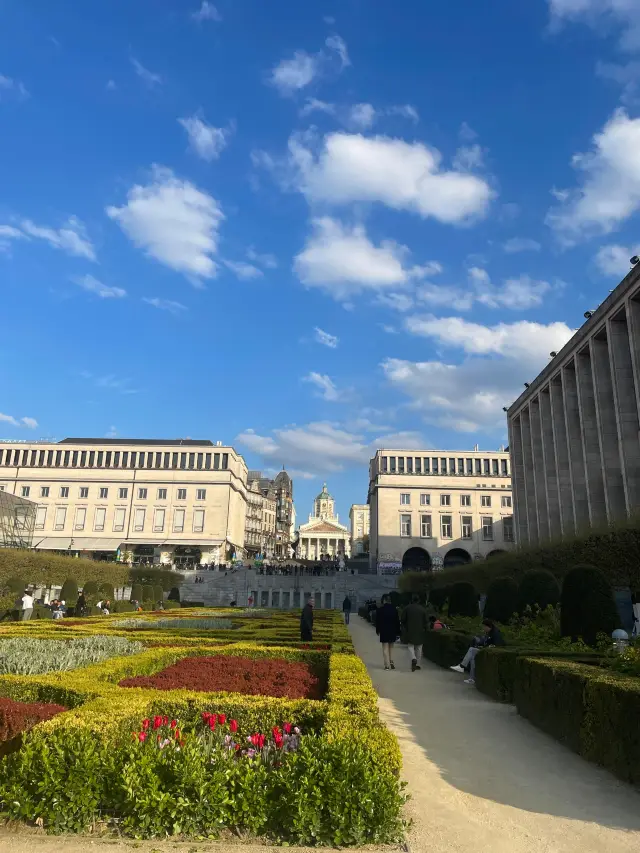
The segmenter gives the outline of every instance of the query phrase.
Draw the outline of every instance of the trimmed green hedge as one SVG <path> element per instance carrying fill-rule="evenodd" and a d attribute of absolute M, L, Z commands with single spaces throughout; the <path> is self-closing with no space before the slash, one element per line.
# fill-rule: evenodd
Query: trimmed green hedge
<path fill-rule="evenodd" d="M 467 634 L 449 630 L 434 631 L 430 630 L 425 633 L 423 648 L 423 656 L 442 667 L 448 667 L 459 664 L 473 642 L 473 637 Z"/>

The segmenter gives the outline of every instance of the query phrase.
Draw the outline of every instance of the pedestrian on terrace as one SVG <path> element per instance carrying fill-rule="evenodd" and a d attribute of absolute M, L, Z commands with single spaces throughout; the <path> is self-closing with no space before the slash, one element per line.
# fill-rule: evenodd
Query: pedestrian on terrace
<path fill-rule="evenodd" d="M 350 621 L 350 615 L 352 608 L 352 604 L 350 599 L 347 594 L 343 602 L 342 608 L 344 616 L 345 624 L 348 625 Z"/>
<path fill-rule="evenodd" d="M 301 638 L 301 642 L 311 642 L 313 638 L 313 623 L 314 619 L 313 610 L 313 602 L 310 598 L 306 603 L 302 611 L 300 624 Z"/>
<path fill-rule="evenodd" d="M 414 594 L 409 605 L 404 609 L 402 617 L 402 624 L 406 634 L 406 640 L 411 661 L 411 666 L 412 672 L 421 669 L 420 665 L 422 654 L 422 648 L 426 631 L 429 630 L 429 622 L 426 609 L 420 603 L 419 596 Z"/>
<path fill-rule="evenodd" d="M 389 594 L 382 595 L 382 606 L 376 610 L 376 617 L 375 622 L 376 630 L 382 645 L 384 670 L 395 669 L 395 665 L 392 658 L 393 652 L 393 647 L 399 636 L 401 628 L 399 616 L 396 607 L 391 603 Z"/>

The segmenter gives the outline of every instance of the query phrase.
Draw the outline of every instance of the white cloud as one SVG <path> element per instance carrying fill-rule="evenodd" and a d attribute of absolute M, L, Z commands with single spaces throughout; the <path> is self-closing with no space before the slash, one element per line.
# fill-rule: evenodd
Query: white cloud
<path fill-rule="evenodd" d="M 307 376 L 303 377 L 303 381 L 310 383 L 316 387 L 320 392 L 320 396 L 326 401 L 333 402 L 337 402 L 341 399 L 341 395 L 335 384 L 328 375 L 315 372 L 310 372 Z"/>
<path fill-rule="evenodd" d="M 462 172 L 467 172 L 482 168 L 484 164 L 484 149 L 478 144 L 462 146 L 458 149 L 453 160 L 453 167 Z"/>
<path fill-rule="evenodd" d="M 503 250 L 507 253 L 512 254 L 527 251 L 540 251 L 541 247 L 540 243 L 532 239 L 515 237 L 508 240 L 503 244 Z"/>
<path fill-rule="evenodd" d="M 218 249 L 218 230 L 224 217 L 219 203 L 211 196 L 187 181 L 177 178 L 171 170 L 156 166 L 153 170 L 151 182 L 146 185 L 134 185 L 127 194 L 127 203 L 121 207 L 110 206 L 106 210 L 107 215 L 117 222 L 135 246 L 143 250 L 151 257 L 168 267 L 187 276 L 196 284 L 202 279 L 216 276 L 217 268 L 214 258 Z"/>
<path fill-rule="evenodd" d="M 119 435 L 116 428 L 113 424 L 109 429 L 105 435 L 105 438 L 115 438 Z"/>
<path fill-rule="evenodd" d="M 147 304 L 160 310 L 166 311 L 175 315 L 179 315 L 188 310 L 186 306 L 176 301 L 155 297 L 151 298 L 143 296 L 142 301 Z"/>
<path fill-rule="evenodd" d="M 623 104 L 627 104 L 636 107 L 640 96 L 640 62 L 636 60 L 632 60 L 622 64 L 598 62 L 596 66 L 596 74 L 604 79 L 610 80 L 621 86 L 622 90 L 620 99 Z"/>
<path fill-rule="evenodd" d="M 339 340 L 337 336 L 332 335 L 316 326 L 314 330 L 315 334 L 314 337 L 317 342 L 329 348 L 333 349 L 337 348 Z"/>
<path fill-rule="evenodd" d="M 377 247 L 370 241 L 363 226 L 349 227 L 327 216 L 313 220 L 313 231 L 303 250 L 294 260 L 294 269 L 302 283 L 308 286 L 323 288 L 337 299 L 344 300 L 347 296 L 364 290 L 398 286 L 410 281 L 412 277 L 420 277 L 426 274 L 423 267 L 406 267 L 404 263 L 409 250 L 391 241 L 384 241 Z"/>
<path fill-rule="evenodd" d="M 131 62 L 138 77 L 149 87 L 153 87 L 162 83 L 163 81 L 160 75 L 152 72 L 144 66 L 135 58 L 131 56 Z"/>
<path fill-rule="evenodd" d="M 196 115 L 186 118 L 181 118 L 177 120 L 187 132 L 190 145 L 197 155 L 208 162 L 218 159 L 222 151 L 226 147 L 230 133 L 229 129 L 214 127 Z"/>
<path fill-rule="evenodd" d="M 466 122 L 463 121 L 460 127 L 459 132 L 459 137 L 461 141 L 466 142 L 471 142 L 475 140 L 478 136 L 477 132 Z"/>
<path fill-rule="evenodd" d="M 620 45 L 626 50 L 636 50 L 640 48 L 640 7 L 637 0 L 549 0 L 550 7 L 553 19 L 556 24 L 562 19 L 573 20 L 578 20 L 582 19 L 597 30 L 608 31 L 600 25 L 603 18 L 615 21 L 624 29 Z"/>
<path fill-rule="evenodd" d="M 336 108 L 334 104 L 322 101 L 316 98 L 308 98 L 299 113 L 302 118 L 314 112 L 322 112 L 330 115 L 335 114 Z"/>
<path fill-rule="evenodd" d="M 341 69 L 343 69 L 351 64 L 348 54 L 346 43 L 340 36 L 335 34 L 326 38 L 325 43 L 326 47 L 336 52 L 339 58 L 341 66 Z"/>
<path fill-rule="evenodd" d="M 630 257 L 640 254 L 640 244 L 633 249 L 627 248 L 620 245 L 605 245 L 600 248 L 594 259 L 597 268 L 605 275 L 613 277 L 625 277 L 631 268 Z"/>
<path fill-rule="evenodd" d="M 416 294 L 418 301 L 436 307 L 448 307 L 463 311 L 470 310 L 476 302 L 492 308 L 507 308 L 513 310 L 526 310 L 542 304 L 544 295 L 550 292 L 553 288 L 549 282 L 535 280 L 524 274 L 516 278 L 507 279 L 499 286 L 493 284 L 487 271 L 478 267 L 471 267 L 468 271 L 469 289 L 431 284 L 427 284 L 417 289 Z M 555 284 L 556 289 L 563 287 L 563 283 L 559 281 Z"/>
<path fill-rule="evenodd" d="M 20 427 L 23 426 L 29 429 L 37 429 L 38 423 L 34 418 L 28 417 L 23 417 L 19 419 L 7 414 L 0 413 L 0 423 L 6 423 L 16 427 Z"/>
<path fill-rule="evenodd" d="M 365 130 L 371 127 L 375 122 L 377 115 L 376 109 L 369 103 L 360 103 L 351 107 L 349 111 L 349 117 L 348 121 L 350 125 L 359 130 Z"/>
<path fill-rule="evenodd" d="M 463 291 L 458 288 L 428 283 L 417 289 L 416 296 L 419 301 L 434 307 L 447 307 L 462 311 L 466 311 L 472 308 L 475 298 L 475 294 L 471 291 Z"/>
<path fill-rule="evenodd" d="M 441 169 L 441 153 L 420 143 L 409 143 L 384 136 L 366 137 L 362 135 L 337 132 L 326 135 L 318 156 L 306 146 L 304 137 L 294 136 L 289 140 L 289 168 L 293 173 L 293 183 L 312 202 L 321 201 L 337 204 L 350 204 L 354 202 L 380 202 L 394 209 L 416 212 L 423 217 L 433 217 L 444 223 L 460 223 L 485 214 L 494 192 L 483 178 L 458 171 Z"/>
<path fill-rule="evenodd" d="M 396 105 L 388 108 L 387 113 L 390 115 L 396 115 L 410 119 L 416 124 L 419 120 L 419 115 L 417 109 L 413 106 L 409 104 L 405 104 L 403 105 Z"/>
<path fill-rule="evenodd" d="M 283 59 L 271 70 L 270 83 L 279 90 L 282 95 L 290 95 L 310 84 L 319 72 L 319 58 L 304 51 L 295 51 L 292 59 Z"/>
<path fill-rule="evenodd" d="M 20 226 L 22 233 L 30 238 L 44 240 L 52 247 L 63 251 L 73 256 L 82 257 L 92 261 L 96 260 L 95 250 L 87 235 L 83 223 L 75 217 L 71 217 L 62 228 L 56 229 L 46 226 L 39 226 L 27 219 L 21 221 Z M 15 233 L 9 235 L 9 230 L 14 232 L 18 229 L 9 228 L 4 236 L 16 236 Z"/>
<path fill-rule="evenodd" d="M 207 0 L 203 0 L 199 9 L 191 14 L 191 18 L 199 23 L 206 21 L 212 21 L 219 22 L 223 19 L 215 6 Z"/>
<path fill-rule="evenodd" d="M 36 419 L 29 417 L 21 417 L 21 421 L 24 426 L 30 429 L 34 429 L 38 427 L 38 423 Z"/>
<path fill-rule="evenodd" d="M 11 95 L 22 100 L 29 97 L 29 93 L 28 91 L 22 82 L 0 74 L 0 101 L 3 97 L 3 95 Z"/>
<path fill-rule="evenodd" d="M 277 260 L 273 254 L 267 253 L 259 253 L 251 246 L 247 251 L 247 258 L 257 264 L 267 269 L 273 269 L 277 268 L 278 264 Z"/>
<path fill-rule="evenodd" d="M 573 159 L 573 166 L 580 174 L 580 186 L 563 200 L 562 206 L 552 209 L 547 216 L 547 223 L 557 231 L 560 238 L 564 243 L 571 245 L 581 238 L 600 233 L 609 233 L 640 209 L 640 118 L 631 119 L 623 109 L 616 111 L 601 131 L 594 136 L 592 150 L 587 154 L 576 154 Z"/>
<path fill-rule="evenodd" d="M 113 79 L 109 79 L 105 85 L 105 89 L 108 91 L 114 91 L 117 89 L 117 85 Z"/>
<path fill-rule="evenodd" d="M 20 426 L 19 422 L 12 416 L 0 413 L 0 422 L 7 423 L 13 426 Z"/>
<path fill-rule="evenodd" d="M 223 264 L 241 280 L 250 280 L 262 277 L 264 274 L 262 270 L 252 264 L 242 261 L 238 262 L 227 260 L 223 260 Z"/>
<path fill-rule="evenodd" d="M 400 312 L 408 312 L 414 305 L 414 301 L 412 296 L 404 293 L 389 292 L 391 293 L 380 293 L 378 296 L 376 301 L 380 304 L 393 310 Z"/>
<path fill-rule="evenodd" d="M 103 299 L 115 298 L 116 299 L 123 298 L 127 295 L 126 290 L 118 287 L 109 286 L 104 284 L 91 275 L 86 275 L 81 277 L 72 278 L 73 283 L 85 290 L 94 294 Z"/>

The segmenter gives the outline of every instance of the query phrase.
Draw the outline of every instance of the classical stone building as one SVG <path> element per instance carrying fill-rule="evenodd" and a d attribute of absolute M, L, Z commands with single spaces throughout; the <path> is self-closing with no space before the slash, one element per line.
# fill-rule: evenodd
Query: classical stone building
<path fill-rule="evenodd" d="M 335 502 L 332 496 L 328 493 L 326 483 L 321 492 L 314 500 L 313 512 L 309 517 L 309 522 L 300 526 L 298 534 L 297 556 L 302 559 L 319 560 L 325 557 L 350 557 L 350 537 L 348 529 L 339 523 L 339 518 L 335 513 Z"/>
<path fill-rule="evenodd" d="M 276 539 L 276 520 L 277 504 L 276 495 L 271 485 L 267 485 L 262 491 L 260 487 L 261 477 L 251 479 L 251 471 L 247 489 L 247 509 L 245 531 L 245 548 L 247 557 L 252 558 L 260 555 L 271 559 L 274 555 Z"/>
<path fill-rule="evenodd" d="M 640 505 L 640 268 L 638 264 L 596 310 L 586 312 L 587 320 L 560 352 L 550 353 L 551 361 L 537 377 L 531 378 L 525 391 L 508 409 L 510 448 L 512 458 L 516 524 L 519 543 L 532 544 L 553 538 L 570 536 L 589 527 L 625 518 Z"/>
<path fill-rule="evenodd" d="M 354 557 L 367 553 L 369 549 L 370 521 L 370 507 L 366 505 L 352 505 L 350 511 L 350 525 L 351 545 L 350 543 L 351 555 Z"/>
<path fill-rule="evenodd" d="M 433 570 L 481 559 L 515 547 L 509 453 L 504 451 L 484 452 L 476 448 L 472 451 L 453 451 L 380 449 L 370 463 L 368 504 L 370 508 L 370 568 L 382 572 L 398 572 L 404 569 Z"/>
<path fill-rule="evenodd" d="M 281 560 L 290 557 L 292 547 L 295 518 L 295 513 L 293 501 L 293 481 L 283 467 L 274 479 L 263 477 L 261 471 L 250 471 L 248 477 L 250 482 L 257 481 L 259 488 L 263 495 L 273 495 L 275 499 L 275 538 L 271 555 Z"/>
<path fill-rule="evenodd" d="M 0 442 L 0 489 L 37 503 L 33 544 L 36 549 L 110 560 L 119 556 L 138 562 L 153 562 L 186 566 L 219 561 L 244 554 L 247 469 L 243 458 L 232 448 L 209 441 L 69 438 L 59 442 Z"/>

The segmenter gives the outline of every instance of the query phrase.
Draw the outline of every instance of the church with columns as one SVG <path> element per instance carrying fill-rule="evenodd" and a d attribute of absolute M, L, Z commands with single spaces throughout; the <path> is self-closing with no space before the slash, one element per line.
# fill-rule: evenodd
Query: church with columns
<path fill-rule="evenodd" d="M 350 558 L 350 535 L 347 527 L 339 523 L 339 517 L 335 513 L 335 502 L 333 497 L 329 494 L 325 483 L 320 494 L 314 499 L 313 514 L 309 516 L 309 521 L 299 527 L 297 555 L 299 559 L 320 560 L 324 558 Z"/>

